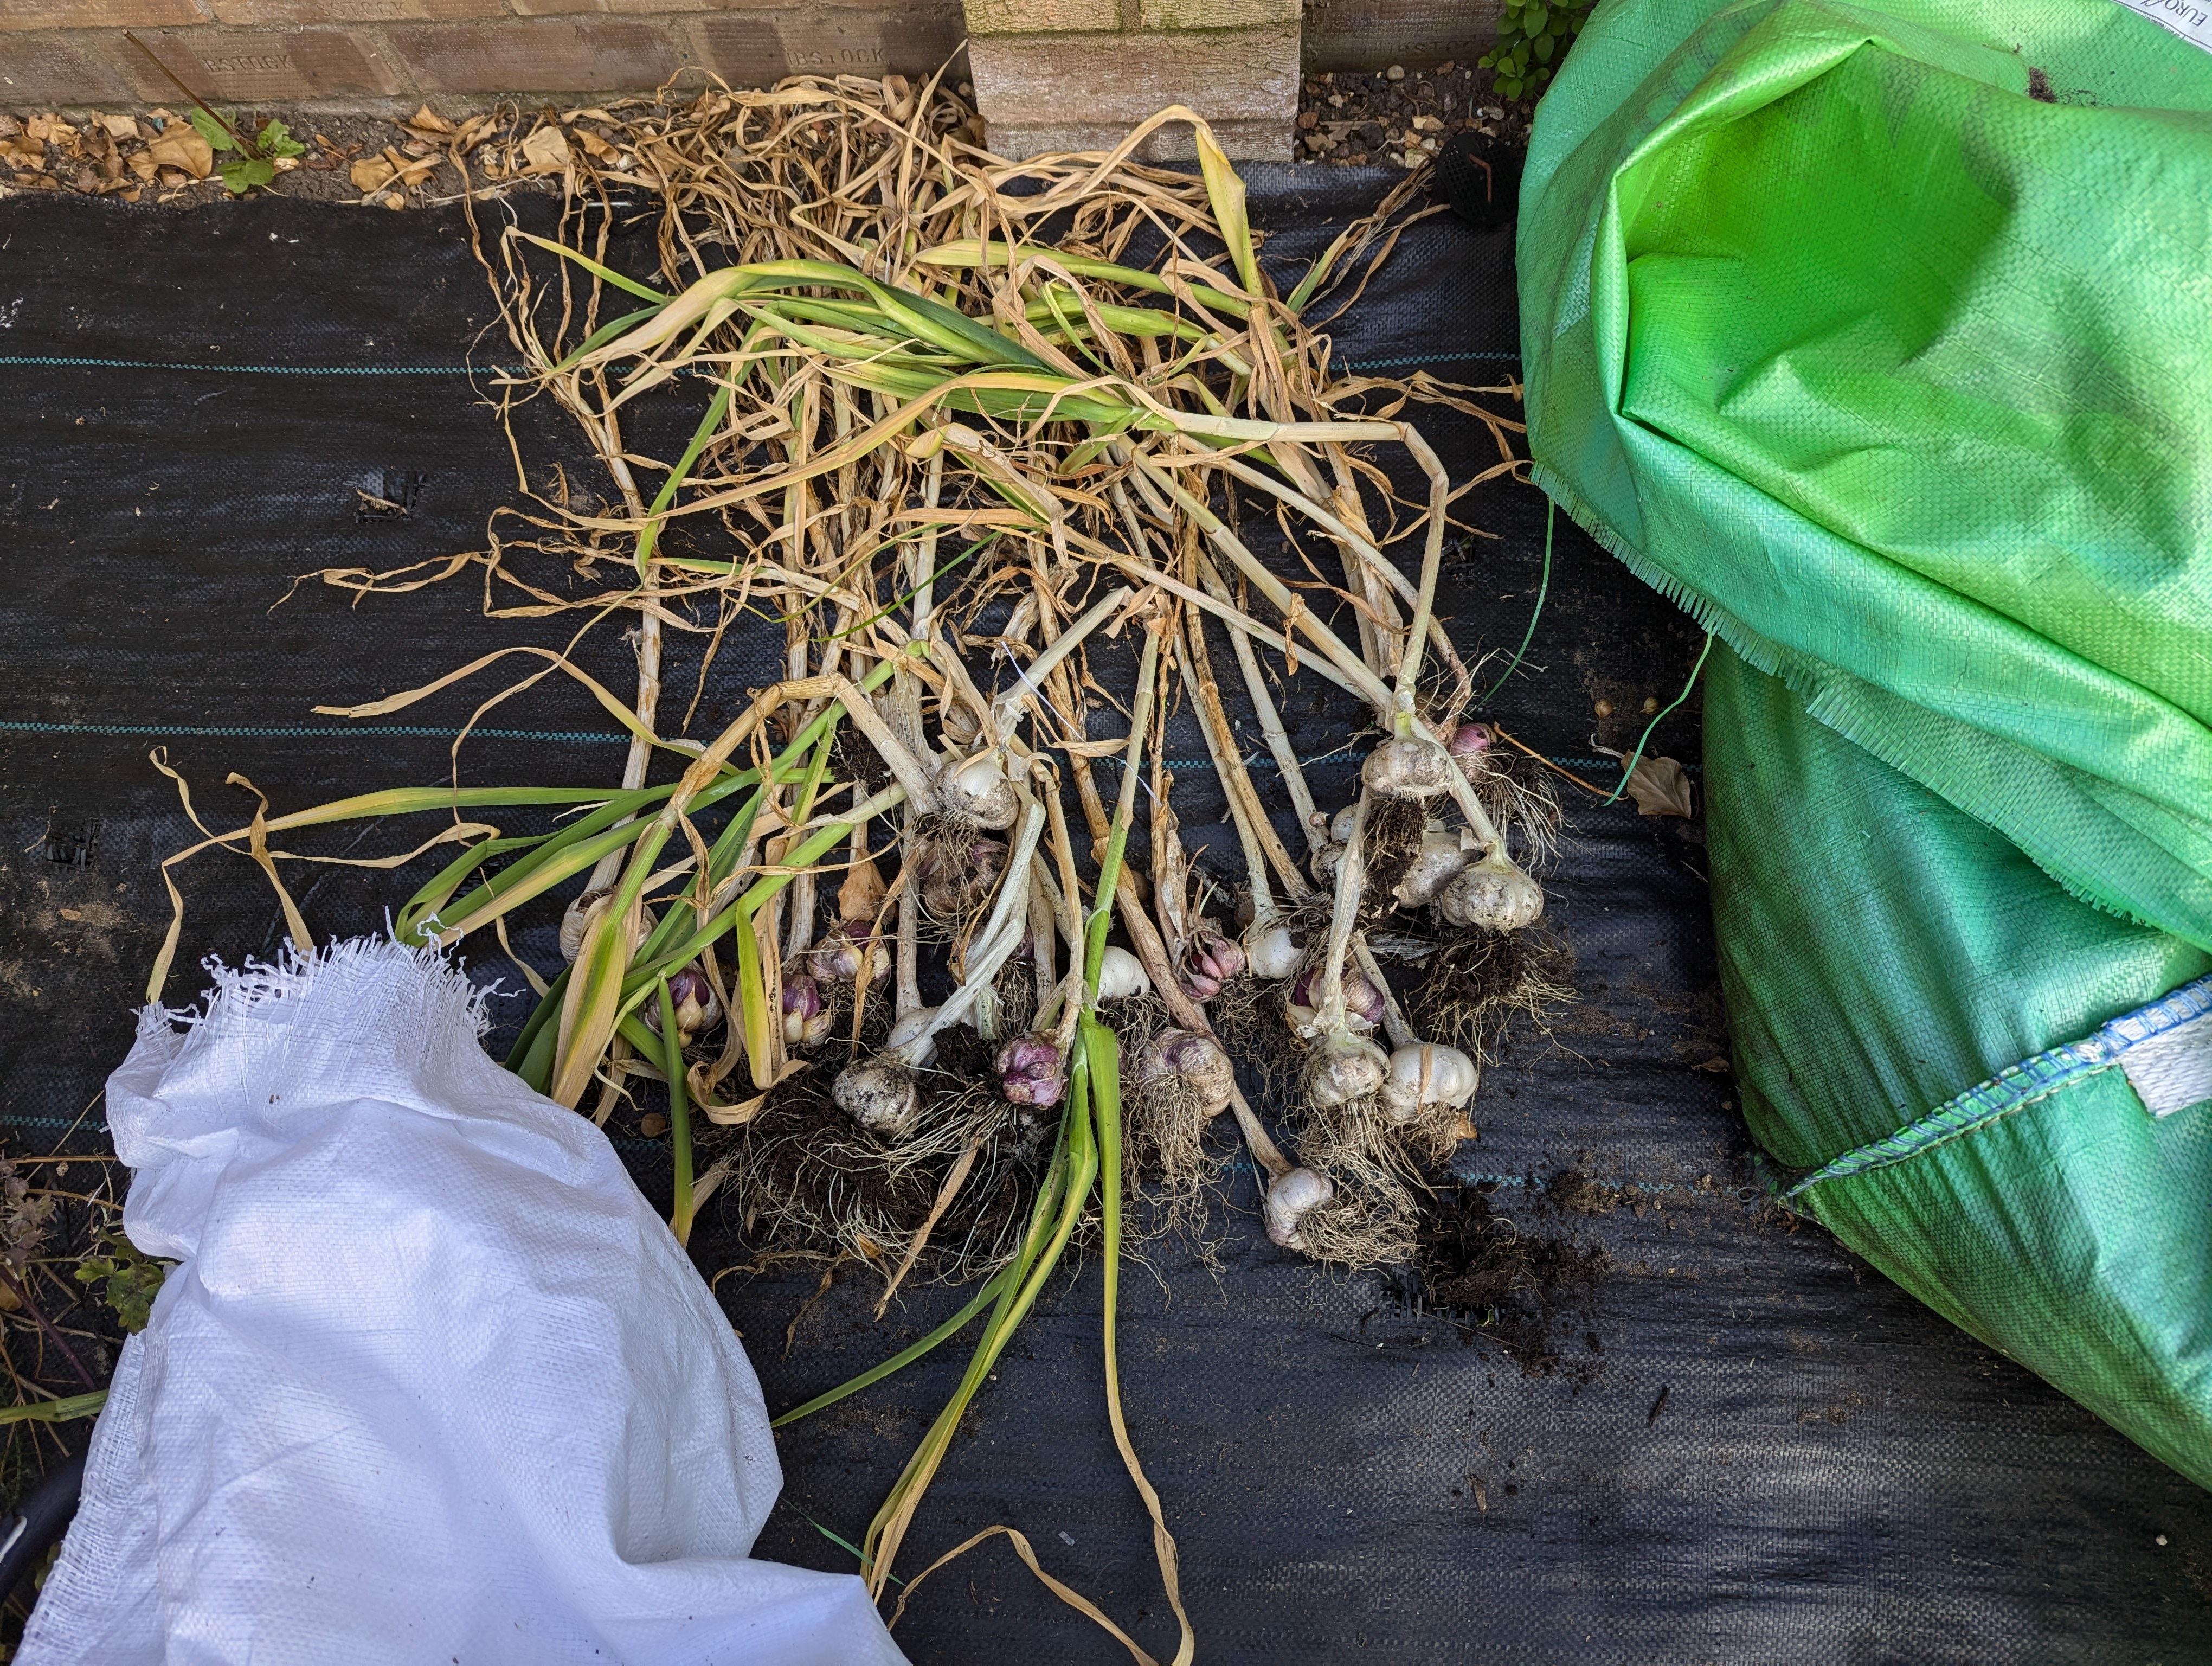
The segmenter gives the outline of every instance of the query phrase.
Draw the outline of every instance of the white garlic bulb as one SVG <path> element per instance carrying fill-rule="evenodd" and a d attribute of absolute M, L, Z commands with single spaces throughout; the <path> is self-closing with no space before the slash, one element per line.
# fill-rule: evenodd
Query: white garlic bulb
<path fill-rule="evenodd" d="M 1380 1091 L 1381 1104 L 1392 1120 L 1401 1123 L 1413 1121 L 1425 1107 L 1439 1104 L 1453 1110 L 1462 1110 L 1474 1096 L 1479 1080 L 1477 1068 L 1473 1061 L 1461 1050 L 1433 1043 L 1401 1047 L 1390 1055 L 1387 1077 Z"/>
<path fill-rule="evenodd" d="M 1304 1250 L 1304 1246 L 1299 1232 L 1300 1223 L 1309 1213 L 1334 1201 L 1334 1186 L 1327 1177 L 1313 1170 L 1299 1166 L 1272 1181 L 1263 1199 L 1263 1213 L 1268 1237 L 1279 1246 Z"/>
<path fill-rule="evenodd" d="M 1255 976 L 1270 980 L 1280 980 L 1295 973 L 1304 960 L 1304 949 L 1286 925 L 1273 920 L 1255 921 L 1244 934 L 1243 944 L 1248 968 Z"/>
<path fill-rule="evenodd" d="M 1446 792 L 1458 770 L 1449 754 L 1436 742 L 1411 736 L 1399 736 L 1385 741 L 1370 751 L 1362 768 L 1362 781 L 1374 795 L 1386 799 L 1422 800 L 1433 799 Z"/>
<path fill-rule="evenodd" d="M 1306 1069 L 1305 1087 L 1308 1098 L 1317 1107 L 1328 1110 L 1376 1092 L 1389 1076 L 1390 1059 L 1376 1043 L 1345 1029 L 1325 1036 L 1319 1041 Z"/>
<path fill-rule="evenodd" d="M 1100 970 L 1097 998 L 1103 1000 L 1147 994 L 1152 990 L 1152 982 L 1137 956 L 1116 945 L 1109 945 L 1104 950 Z"/>
<path fill-rule="evenodd" d="M 1467 866 L 1471 857 L 1461 832 L 1446 830 L 1440 822 L 1431 822 L 1424 833 L 1422 842 L 1413 860 L 1392 891 L 1393 898 L 1401 908 L 1418 908 L 1433 901 L 1444 886 Z"/>
<path fill-rule="evenodd" d="M 1525 927 L 1541 916 L 1543 893 L 1534 880 L 1499 851 L 1491 855 L 1462 869 L 1439 893 L 1437 905 L 1445 919 L 1454 925 L 1510 931 Z"/>

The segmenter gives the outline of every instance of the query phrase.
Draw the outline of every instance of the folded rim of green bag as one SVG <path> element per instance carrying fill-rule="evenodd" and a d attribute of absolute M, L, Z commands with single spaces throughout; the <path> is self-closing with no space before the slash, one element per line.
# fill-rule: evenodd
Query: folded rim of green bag
<path fill-rule="evenodd" d="M 1805 696 L 1815 714 L 2009 836 L 2077 897 L 2212 946 L 2212 308 L 2191 305 L 2212 214 L 2212 57 L 2106 0 L 1873 7 L 1801 0 L 1638 0 L 1600 8 L 1541 108 L 1525 185 L 1518 249 L 1532 446 L 1541 484 L 1635 569 Z M 2071 103 L 2031 97 L 2032 69 Z M 2115 80 L 2142 106 L 2114 105 Z"/>

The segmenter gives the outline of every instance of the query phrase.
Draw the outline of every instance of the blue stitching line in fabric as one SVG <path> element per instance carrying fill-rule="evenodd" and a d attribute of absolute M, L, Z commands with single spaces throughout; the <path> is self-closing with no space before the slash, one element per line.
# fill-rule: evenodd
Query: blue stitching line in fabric
<path fill-rule="evenodd" d="M 112 368 L 289 375 L 430 375 L 489 374 L 526 374 L 526 368 L 495 366 L 283 366 L 210 362 L 143 361 L 126 359 L 46 356 L 0 356 L 0 366 L 33 368 Z"/>
<path fill-rule="evenodd" d="M 2212 975 L 2186 983 L 2160 999 L 2109 1021 L 2088 1037 L 2045 1051 L 2001 1071 L 1896 1133 L 1848 1152 L 1790 1188 L 1784 1195 L 1793 1199 L 1817 1183 L 1904 1161 L 2027 1107 L 2087 1077 L 2118 1065 L 2130 1049 L 2212 1012 Z"/>
<path fill-rule="evenodd" d="M 1346 359 L 1343 362 L 1347 368 L 1375 368 L 1466 361 L 1498 361 L 1518 362 L 1522 356 L 1516 351 L 1486 350 L 1437 354 L 1422 354 L 1371 359 Z"/>
<path fill-rule="evenodd" d="M 464 733 L 459 729 L 423 726 L 317 727 L 266 727 L 177 725 L 76 724 L 0 720 L 0 733 L 274 739 L 395 737 L 455 739 Z M 471 738 L 507 739 L 574 744 L 629 745 L 628 735 L 580 732 L 544 732 L 524 729 L 479 727 L 468 732 Z"/>
<path fill-rule="evenodd" d="M 243 727 L 175 725 L 81 724 L 0 720 L 0 733 L 205 737 L 250 739 L 434 738 L 453 739 L 464 733 L 460 729 L 425 726 L 325 727 Z M 580 732 L 550 732 L 512 728 L 479 727 L 468 732 L 471 738 L 574 744 L 629 745 L 628 735 Z M 1302 767 L 1340 761 L 1356 762 L 1346 750 L 1298 759 Z M 1547 760 L 1559 765 L 1582 768 L 1599 768 L 1609 760 L 1563 757 Z M 1210 759 L 1170 759 L 1163 766 L 1172 770 L 1211 768 Z M 1243 759 L 1247 768 L 1263 768 L 1273 763 L 1272 755 L 1257 751 Z M 1686 765 L 1686 773 L 1701 774 L 1700 766 Z"/>
<path fill-rule="evenodd" d="M 359 365 L 318 366 L 246 364 L 190 362 L 165 362 L 91 356 L 21 355 L 0 356 L 0 366 L 27 368 L 104 368 L 288 375 L 434 375 L 487 374 L 529 374 L 529 368 L 492 365 L 362 366 Z M 1374 369 L 1461 362 L 1520 362 L 1519 352 L 1483 350 L 1440 354 L 1421 354 L 1343 361 L 1348 369 Z"/>

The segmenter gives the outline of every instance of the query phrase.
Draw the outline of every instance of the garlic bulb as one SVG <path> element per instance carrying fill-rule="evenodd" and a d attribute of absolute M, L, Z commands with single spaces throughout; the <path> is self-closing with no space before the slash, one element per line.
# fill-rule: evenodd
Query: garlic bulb
<path fill-rule="evenodd" d="M 1463 1109 L 1474 1094 L 1478 1081 L 1477 1067 L 1468 1055 L 1454 1048 L 1429 1043 L 1401 1048 L 1389 1057 L 1388 1076 L 1380 1091 L 1382 1107 L 1394 1122 L 1411 1122 L 1425 1106 L 1440 1105 L 1454 1110 Z"/>
<path fill-rule="evenodd" d="M 1438 909 L 1447 921 L 1462 927 L 1481 927 L 1500 931 L 1514 931 L 1534 922 L 1543 912 L 1543 895 L 1536 882 L 1499 851 L 1462 869 L 1443 890 L 1437 898 Z"/>
<path fill-rule="evenodd" d="M 559 944 L 564 960 L 573 964 L 579 954 L 591 923 L 591 912 L 597 904 L 617 895 L 617 887 L 611 886 L 584 891 L 568 904 L 563 914 L 559 930 Z M 651 909 L 641 909 L 641 932 L 651 933 L 658 921 Z"/>
<path fill-rule="evenodd" d="M 1255 921 L 1243 940 L 1248 966 L 1254 976 L 1267 980 L 1281 980 L 1297 971 L 1304 958 L 1304 951 L 1288 927 L 1274 920 Z"/>
<path fill-rule="evenodd" d="M 1318 845 L 1314 850 L 1310 860 L 1309 866 L 1317 884 L 1325 890 L 1334 891 L 1337 876 L 1346 846 L 1342 842 L 1330 842 Z"/>
<path fill-rule="evenodd" d="M 981 829 L 1002 830 L 1012 826 L 1020 812 L 1019 799 L 1007 777 L 1000 755 L 995 750 L 962 763 L 949 759 L 943 766 L 935 785 L 946 812 Z"/>
<path fill-rule="evenodd" d="M 1263 1199 L 1263 1213 L 1268 1238 L 1279 1246 L 1301 1250 L 1304 1248 L 1298 1229 L 1300 1222 L 1310 1212 L 1334 1201 L 1334 1186 L 1327 1177 L 1313 1170 L 1299 1166 L 1272 1181 Z"/>
<path fill-rule="evenodd" d="M 1246 956 L 1241 945 L 1202 925 L 1187 943 L 1182 986 L 1184 994 L 1195 1002 L 1209 1000 L 1218 994 L 1224 986 L 1245 970 Z"/>
<path fill-rule="evenodd" d="M 885 1043 L 884 1051 L 908 1057 L 910 1062 L 918 1066 L 928 1063 L 934 1052 L 933 1042 L 922 1040 L 938 1015 L 939 1008 L 933 1006 L 916 1007 L 895 1020 Z"/>
<path fill-rule="evenodd" d="M 687 1043 L 696 1035 L 716 1028 L 721 1021 L 722 1007 L 703 971 L 696 964 L 688 964 L 670 976 L 668 980 L 679 1037 Z M 655 1034 L 660 1033 L 661 1018 L 658 995 L 647 997 L 639 1010 L 639 1016 Z"/>
<path fill-rule="evenodd" d="M 1003 841 L 979 836 L 925 842 L 915 861 L 923 907 L 937 920 L 957 920 L 967 917 L 988 900 L 1006 863 L 1006 848 Z"/>
<path fill-rule="evenodd" d="M 1034 1031 L 1006 1042 L 995 1055 L 994 1066 L 1005 1097 L 1012 1104 L 1046 1108 L 1059 1103 L 1065 1085 L 1065 1058 L 1058 1037 L 1048 1031 Z"/>
<path fill-rule="evenodd" d="M 1432 902 L 1443 887 L 1468 865 L 1471 855 L 1460 832 L 1447 830 L 1440 822 L 1431 821 L 1425 831 L 1419 849 L 1391 893 L 1394 899 L 1401 908 L 1417 908 Z"/>
<path fill-rule="evenodd" d="M 1490 727 L 1478 721 L 1469 721 L 1459 725 L 1447 742 L 1447 749 L 1455 763 L 1471 781 L 1480 781 L 1489 771 L 1493 738 Z"/>
<path fill-rule="evenodd" d="M 836 1079 L 832 1088 L 832 1099 L 860 1128 L 887 1140 L 904 1135 L 919 1116 L 919 1092 L 910 1069 L 895 1055 L 880 1055 L 848 1067 Z"/>
<path fill-rule="evenodd" d="M 1097 996 L 1100 1000 L 1146 994 L 1152 988 L 1151 980 L 1135 955 L 1116 945 L 1109 945 L 1104 951 L 1101 964 Z"/>
<path fill-rule="evenodd" d="M 1234 1091 L 1234 1069 L 1229 1058 L 1214 1038 L 1193 1031 L 1170 1028 L 1159 1033 L 1146 1046 L 1138 1061 L 1139 1082 L 1152 1089 L 1170 1082 L 1187 1088 L 1200 1106 L 1205 1117 L 1211 1118 L 1227 1107 Z"/>
<path fill-rule="evenodd" d="M 564 961 L 573 964 L 580 953 L 589 923 L 590 912 L 595 904 L 614 894 L 614 886 L 585 891 L 568 903 L 562 919 L 559 930 L 559 945 Z"/>
<path fill-rule="evenodd" d="M 1443 748 L 1432 741 L 1409 736 L 1398 736 L 1383 742 L 1370 752 L 1362 766 L 1362 781 L 1372 793 L 1384 799 L 1421 800 L 1434 799 L 1447 791 L 1458 767 Z"/>
<path fill-rule="evenodd" d="M 784 980 L 781 998 L 783 1034 L 787 1047 L 812 1047 L 827 1038 L 835 1025 L 832 1017 L 824 1008 L 815 979 L 801 974 Z"/>
<path fill-rule="evenodd" d="M 858 976 L 872 932 L 872 922 L 866 918 L 847 918 L 833 923 L 806 956 L 807 974 L 820 982 L 854 982 Z M 871 987 L 886 982 L 893 973 L 895 946 L 885 943 L 877 947 L 871 968 Z"/>
<path fill-rule="evenodd" d="M 1346 969 L 1341 985 L 1346 1010 L 1346 1024 L 1356 1035 L 1369 1032 L 1382 1021 L 1387 1009 L 1383 997 L 1358 970 Z M 1324 970 L 1317 964 L 1301 974 L 1292 987 L 1286 1003 L 1286 1015 L 1292 1028 L 1301 1035 L 1312 1036 L 1320 1026 L 1319 1003 Z"/>
<path fill-rule="evenodd" d="M 1390 1059 L 1376 1043 L 1346 1029 L 1328 1034 L 1319 1042 L 1307 1068 L 1305 1084 L 1307 1097 L 1317 1107 L 1328 1110 L 1376 1092 L 1389 1076 Z"/>
<path fill-rule="evenodd" d="M 1328 837 L 1332 842 L 1340 845 L 1349 842 L 1357 823 L 1358 806 L 1356 801 L 1339 811 L 1329 823 Z"/>

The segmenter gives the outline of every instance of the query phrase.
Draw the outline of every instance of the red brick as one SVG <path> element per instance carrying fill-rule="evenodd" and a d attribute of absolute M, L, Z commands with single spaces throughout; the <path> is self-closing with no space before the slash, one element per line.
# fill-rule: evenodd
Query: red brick
<path fill-rule="evenodd" d="M 945 5 L 878 9 L 835 4 L 808 8 L 726 14 L 702 20 L 694 26 L 701 48 L 701 62 L 735 86 L 762 85 L 792 73 L 927 76 L 955 53 L 963 35 L 958 7 Z"/>
<path fill-rule="evenodd" d="M 402 83 L 373 37 L 358 37 L 337 29 L 268 30 L 205 28 L 167 32 L 143 37 L 170 70 L 201 95 L 216 100 L 257 103 L 386 97 L 399 92 Z M 137 64 L 124 62 L 144 98 L 173 104 L 176 91 L 141 58 Z"/>
<path fill-rule="evenodd" d="M 94 49 L 98 38 L 79 34 L 9 34 L 0 54 L 0 107 L 17 109 L 133 100 L 133 89 L 105 53 Z"/>
<path fill-rule="evenodd" d="M 997 155 L 1017 161 L 1049 153 L 1112 150 L 1127 136 L 1130 123 L 1074 123 L 1017 125 L 988 123 L 987 146 Z M 1264 120 L 1224 120 L 1210 123 L 1217 143 L 1232 160 L 1285 162 L 1292 158 L 1292 129 L 1286 120 L 1271 119 Z M 1154 131 L 1134 153 L 1139 160 L 1153 162 L 1187 161 L 1195 156 L 1194 139 L 1190 127 L 1177 123 Z"/>
<path fill-rule="evenodd" d="M 1414 68 L 1451 61 L 1468 67 L 1495 45 L 1497 25 L 1503 9 L 1499 0 L 1307 0 L 1303 61 L 1310 70 L 1380 70 L 1395 63 Z"/>
<path fill-rule="evenodd" d="M 480 93 L 650 90 L 685 64 L 689 53 L 670 28 L 663 24 L 599 17 L 574 17 L 390 29 L 388 35 L 425 90 Z"/>
<path fill-rule="evenodd" d="M 971 74 L 981 109 L 993 129 L 1051 129 L 1078 122 L 1087 127 L 1131 125 L 1171 104 L 1186 104 L 1212 122 L 1280 122 L 1285 155 L 1298 92 L 1298 29 L 1295 24 L 1260 29 L 1185 33 L 983 37 L 970 42 Z"/>
<path fill-rule="evenodd" d="M 744 14 L 714 17 L 695 26 L 701 63 L 735 88 L 764 86 L 781 78 L 790 72 L 779 31 L 769 15 Z"/>
<path fill-rule="evenodd" d="M 975 37 L 996 33 L 1037 33 L 1119 30 L 1122 24 L 1121 0 L 966 0 L 965 15 L 969 33 Z"/>
<path fill-rule="evenodd" d="M 332 25 L 399 21 L 448 21 L 504 15 L 510 9 L 502 0 L 200 0 L 221 23 L 252 27 Z"/>
<path fill-rule="evenodd" d="M 191 25 L 206 21 L 206 13 L 192 0 L 0 0 L 0 30 L 53 30 L 82 28 L 135 28 Z M 13 67 L 15 48 L 10 47 L 7 64 Z"/>
<path fill-rule="evenodd" d="M 1302 14 L 1301 0 L 1140 0 L 1139 25 L 1146 30 L 1212 29 L 1299 23 Z"/>

